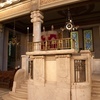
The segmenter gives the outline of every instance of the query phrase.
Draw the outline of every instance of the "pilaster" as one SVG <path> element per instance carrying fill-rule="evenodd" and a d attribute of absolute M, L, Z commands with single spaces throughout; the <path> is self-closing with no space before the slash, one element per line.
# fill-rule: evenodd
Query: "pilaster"
<path fill-rule="evenodd" d="M 35 85 L 40 85 L 44 86 L 45 78 L 45 70 L 44 72 L 45 68 L 45 57 L 43 56 L 34 56 L 34 73 L 33 71 L 34 75 L 33 74 L 34 82 Z"/>
<path fill-rule="evenodd" d="M 3 35 L 3 31 L 4 33 L 3 29 L 3 25 L 1 23 L 0 26 L 0 70 L 3 70 L 2 65 L 3 67 L 3 38 L 4 40 Z"/>
<path fill-rule="evenodd" d="M 68 86 L 70 89 L 70 66 L 71 68 L 70 63 L 70 55 L 58 55 L 56 56 L 57 70 L 57 83 L 58 87 L 62 87 L 63 88 Z"/>
<path fill-rule="evenodd" d="M 26 78 L 28 78 L 28 73 L 29 65 L 28 64 L 29 60 L 29 56 L 27 55 L 23 55 L 21 56 L 22 58 L 22 66 L 21 64 L 22 68 L 23 69 L 24 69 L 26 73 Z"/>

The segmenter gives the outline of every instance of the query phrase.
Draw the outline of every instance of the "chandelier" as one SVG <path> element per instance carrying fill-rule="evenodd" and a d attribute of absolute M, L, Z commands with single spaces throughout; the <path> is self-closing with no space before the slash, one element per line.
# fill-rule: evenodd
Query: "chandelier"
<path fill-rule="evenodd" d="M 73 21 L 71 15 L 69 8 L 68 7 L 68 11 L 67 20 L 64 28 L 61 28 L 61 30 L 65 30 L 72 31 L 77 30 L 79 26 L 75 26 Z"/>
<path fill-rule="evenodd" d="M 10 5 L 16 3 L 20 1 L 21 0 L 5 0 L 7 1 L 1 0 L 0 4 L 0 8 L 2 8 Z"/>

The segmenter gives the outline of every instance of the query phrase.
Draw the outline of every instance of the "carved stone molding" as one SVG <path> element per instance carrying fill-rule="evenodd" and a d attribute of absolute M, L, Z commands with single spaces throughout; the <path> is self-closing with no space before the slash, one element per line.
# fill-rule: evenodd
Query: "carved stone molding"
<path fill-rule="evenodd" d="M 30 59 L 34 59 L 34 56 L 30 56 Z"/>
<path fill-rule="evenodd" d="M 32 12 L 30 17 L 32 18 L 31 20 L 32 24 L 34 22 L 39 22 L 43 23 L 43 20 L 42 19 L 44 18 L 42 14 L 42 11 L 41 13 L 38 9 L 38 11 L 34 11 Z"/>
<path fill-rule="evenodd" d="M 53 7 L 64 4 L 64 5 L 67 4 L 75 2 L 80 2 L 82 0 L 39 0 L 39 5 L 38 3 L 40 11 L 42 9 L 46 9 L 52 7 Z"/>
<path fill-rule="evenodd" d="M 40 5 L 46 4 L 57 1 L 59 0 L 40 0 Z"/>
<path fill-rule="evenodd" d="M 34 60 L 34 80 L 36 84 L 38 83 L 39 84 L 44 83 L 44 58 L 43 60 L 44 56 L 38 56 L 40 57 L 36 56 Z"/>
<path fill-rule="evenodd" d="M 70 55 L 57 55 L 55 56 L 56 60 L 58 58 L 67 58 L 65 57 L 69 58 L 72 56 Z"/>
<path fill-rule="evenodd" d="M 80 84 L 74 83 L 76 84 L 72 85 L 72 89 L 76 89 L 77 87 L 77 89 L 90 88 L 90 84 L 85 84 L 85 83 L 81 85 L 80 86 L 81 82 Z"/>
<path fill-rule="evenodd" d="M 46 57 L 44 56 L 33 56 L 33 59 L 44 59 Z"/>
<path fill-rule="evenodd" d="M 31 9 L 31 5 L 32 7 L 31 3 L 32 4 L 30 0 L 25 0 L 25 1 L 18 3 L 14 5 L 8 6 L 10 7 L 6 7 L 2 9 L 0 9 L 0 21 L 6 20 L 10 18 L 10 19 L 24 14 L 30 13 Z"/>

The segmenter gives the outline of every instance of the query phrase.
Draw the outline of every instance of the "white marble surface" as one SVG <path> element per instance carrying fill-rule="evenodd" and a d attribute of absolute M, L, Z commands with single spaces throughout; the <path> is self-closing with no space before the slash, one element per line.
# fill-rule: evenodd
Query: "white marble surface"
<path fill-rule="evenodd" d="M 91 81 L 90 76 L 91 78 L 90 63 L 90 59 L 91 57 L 90 52 L 83 51 L 80 55 L 77 55 L 77 53 L 73 54 L 72 53 L 70 54 L 69 55 L 68 51 L 62 52 L 65 50 L 61 51 L 56 50 L 58 51 L 56 51 L 46 52 L 39 51 L 41 52 L 37 51 L 36 50 L 33 54 L 34 64 L 34 69 L 33 77 L 34 75 L 33 81 L 30 81 L 29 79 L 28 88 L 28 100 L 91 100 Z M 85 60 L 86 62 L 86 81 L 84 82 L 80 82 L 80 84 L 75 84 L 75 77 L 73 73 L 74 73 L 74 60 L 76 59 L 81 60 Z M 69 52 L 74 52 L 72 49 L 72 51 L 70 50 Z M 46 55 L 40 55 L 44 53 Z"/>

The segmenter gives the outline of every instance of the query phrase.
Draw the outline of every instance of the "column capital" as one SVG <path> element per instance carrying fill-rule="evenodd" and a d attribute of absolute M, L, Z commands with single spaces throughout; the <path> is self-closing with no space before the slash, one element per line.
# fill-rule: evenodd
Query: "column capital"
<path fill-rule="evenodd" d="M 40 22 L 43 23 L 43 20 L 42 19 L 44 18 L 42 12 L 41 13 L 38 9 L 38 11 L 35 11 L 31 12 L 31 16 L 29 17 L 33 18 L 31 20 L 32 23 L 36 22 Z"/>

